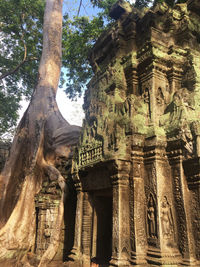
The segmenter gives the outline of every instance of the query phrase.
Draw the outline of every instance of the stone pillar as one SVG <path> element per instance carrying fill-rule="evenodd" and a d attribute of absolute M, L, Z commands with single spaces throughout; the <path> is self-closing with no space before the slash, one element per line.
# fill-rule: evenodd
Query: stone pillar
<path fill-rule="evenodd" d="M 84 193 L 82 192 L 81 187 L 79 183 L 77 183 L 76 186 L 77 198 L 76 215 L 75 222 L 74 241 L 74 245 L 71 253 L 69 257 L 70 258 L 74 261 L 70 263 L 69 262 L 69 266 L 82 266 L 81 262 L 82 256 L 81 242 L 82 226 L 83 208 L 83 197 Z"/>
<path fill-rule="evenodd" d="M 146 220 L 145 206 L 146 200 L 145 202 L 144 183 L 144 178 L 142 174 L 144 173 L 143 168 L 143 147 L 134 147 L 132 151 L 132 169 L 130 185 L 130 193 L 131 199 L 130 197 L 131 212 L 130 216 L 131 222 L 131 263 L 135 265 L 139 265 L 139 266 L 147 264 L 146 259 L 147 243 L 145 227 L 146 228 L 145 220 Z"/>
<path fill-rule="evenodd" d="M 92 207 L 89 201 L 89 197 L 87 192 L 84 192 L 83 201 L 83 205 L 82 224 L 82 230 L 81 241 L 83 265 L 81 266 L 86 267 L 90 266 L 91 255 L 92 251 L 91 252 L 92 234 L 92 211 Z"/>
<path fill-rule="evenodd" d="M 189 217 L 191 221 L 192 227 L 192 232 L 194 240 L 195 246 L 195 256 L 199 261 L 200 259 L 200 230 L 199 232 L 200 226 L 200 208 L 199 210 L 200 204 L 200 158 L 198 157 L 193 157 L 195 158 L 190 158 L 186 160 L 185 159 L 183 163 L 184 173 L 186 175 L 187 183 L 189 189 L 190 197 L 189 207 L 190 211 L 190 215 Z M 177 171 L 175 171 L 175 175 L 177 175 Z"/>
<path fill-rule="evenodd" d="M 192 203 L 189 191 L 188 191 L 186 179 L 183 168 L 183 158 L 181 149 L 172 150 L 169 156 L 170 158 L 170 163 L 172 168 L 173 182 L 173 187 L 175 202 L 175 207 L 177 216 L 178 232 L 178 242 L 179 246 L 183 259 L 183 265 L 190 266 L 200 266 L 196 259 L 195 250 L 195 243 L 193 234 L 192 223 L 191 215 Z"/>
<path fill-rule="evenodd" d="M 130 227 L 129 218 L 130 214 L 129 209 L 129 182 L 130 162 L 126 161 L 118 160 L 116 161 L 117 167 L 117 173 L 110 178 L 112 178 L 113 194 L 113 221 L 112 244 L 112 255 L 110 263 L 111 265 L 114 264 L 114 266 L 130 266 L 129 260 L 130 254 Z"/>
<path fill-rule="evenodd" d="M 168 73 L 168 77 L 170 88 L 170 93 L 173 95 L 175 92 L 176 91 L 181 88 L 182 74 L 183 76 L 181 69 L 175 68 L 171 69 Z"/>
<path fill-rule="evenodd" d="M 95 258 L 96 257 L 97 245 L 97 216 L 96 211 L 97 210 L 93 209 L 93 214 L 92 229 L 92 243 L 91 254 L 91 258 Z"/>
<path fill-rule="evenodd" d="M 37 229 L 36 236 L 35 249 L 35 253 L 37 254 L 39 258 L 41 257 L 45 250 L 45 247 L 46 243 L 44 239 L 45 220 L 46 210 L 43 203 L 36 203 L 37 205 L 37 216 L 36 220 L 37 222 L 37 226 L 36 231 Z"/>
<path fill-rule="evenodd" d="M 174 197 L 172 191 L 172 179 L 170 166 L 166 154 L 166 144 L 164 139 L 158 137 L 154 137 L 146 142 L 145 151 L 145 167 L 146 171 L 145 176 L 145 189 L 147 208 L 146 216 L 147 226 L 147 241 L 148 245 L 147 258 L 148 263 L 154 265 L 163 265 L 178 266 L 181 261 L 181 255 L 178 249 L 177 242 L 177 234 L 176 213 L 174 207 Z"/>

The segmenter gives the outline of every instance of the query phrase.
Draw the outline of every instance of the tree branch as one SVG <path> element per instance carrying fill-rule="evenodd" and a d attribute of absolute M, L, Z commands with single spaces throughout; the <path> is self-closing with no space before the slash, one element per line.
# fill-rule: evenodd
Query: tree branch
<path fill-rule="evenodd" d="M 0 80 L 1 80 L 7 77 L 8 76 L 13 74 L 17 72 L 19 69 L 27 60 L 26 61 L 27 55 L 27 47 L 24 40 L 24 35 L 25 31 L 23 27 L 24 16 L 26 15 L 22 14 L 21 17 L 21 25 L 20 25 L 22 32 L 22 34 L 20 38 L 23 44 L 24 48 L 24 56 L 22 62 L 19 64 L 12 70 L 5 73 L 0 76 Z"/>
<path fill-rule="evenodd" d="M 23 61 L 12 70 L 5 73 L 0 76 L 0 80 L 1 80 L 7 77 L 8 76 L 13 74 L 16 73 L 23 64 L 29 60 L 26 60 L 26 55 L 25 57 L 26 52 L 24 55 L 24 57 Z"/>
<path fill-rule="evenodd" d="M 82 4 L 82 0 L 80 0 L 79 8 L 77 14 L 78 17 L 79 15 Z"/>
<path fill-rule="evenodd" d="M 21 62 L 17 67 L 12 70 L 5 73 L 0 76 L 0 80 L 2 80 L 8 76 L 13 74 L 17 72 L 21 66 L 27 62 L 34 60 L 35 60 L 39 59 L 36 57 L 33 57 L 26 59 Z"/>

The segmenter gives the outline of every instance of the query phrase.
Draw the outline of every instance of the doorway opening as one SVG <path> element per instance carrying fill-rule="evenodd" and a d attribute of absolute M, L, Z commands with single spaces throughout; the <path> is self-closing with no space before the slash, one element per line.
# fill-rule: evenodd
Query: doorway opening
<path fill-rule="evenodd" d="M 101 265 L 102 264 L 107 265 L 111 259 L 112 253 L 112 216 L 113 212 L 112 211 L 112 193 L 110 192 L 105 191 L 104 193 L 103 191 L 94 194 L 93 199 L 94 210 L 93 215 L 94 213 L 93 220 L 93 227 L 92 250 L 92 260 L 94 260 L 97 264 Z"/>

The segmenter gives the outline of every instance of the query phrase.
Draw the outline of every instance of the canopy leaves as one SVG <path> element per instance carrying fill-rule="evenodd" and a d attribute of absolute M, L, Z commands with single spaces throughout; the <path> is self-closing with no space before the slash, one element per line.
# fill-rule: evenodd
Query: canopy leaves
<path fill-rule="evenodd" d="M 15 125 L 18 116 L 17 112 L 22 95 L 30 99 L 30 97 L 37 80 L 37 72 L 42 46 L 42 26 L 44 6 L 44 0 L 9 0 L 5 1 L 0 1 L 0 52 L 0 108 L 1 106 L 0 115 L 0 120 L 1 124 L 0 131 L 0 136 L 11 127 Z"/>

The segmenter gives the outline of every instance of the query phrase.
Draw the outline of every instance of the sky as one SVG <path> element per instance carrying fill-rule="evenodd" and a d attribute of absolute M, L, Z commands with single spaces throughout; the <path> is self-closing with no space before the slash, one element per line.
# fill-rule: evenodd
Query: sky
<path fill-rule="evenodd" d="M 57 103 L 61 113 L 63 116 L 70 124 L 75 125 L 82 126 L 82 122 L 84 117 L 84 113 L 82 108 L 83 102 L 83 97 L 77 99 L 77 101 L 72 101 L 67 97 L 62 88 L 58 88 L 57 97 L 56 96 Z M 79 6 L 80 0 L 64 0 L 63 12 L 64 14 L 67 10 L 71 16 L 76 15 L 77 15 L 78 8 Z M 80 12 L 80 15 L 83 15 L 91 17 L 97 14 L 98 10 L 93 8 L 89 0 L 83 0 Z M 19 112 L 19 120 L 20 120 L 27 108 L 29 103 L 23 99 L 21 102 L 22 109 Z M 128 2 L 132 4 L 136 1 L 134 0 L 129 0 Z"/>
<path fill-rule="evenodd" d="M 83 102 L 83 97 L 77 99 L 79 100 L 75 101 L 71 101 L 66 95 L 63 90 L 59 88 L 57 94 L 56 99 L 58 106 L 59 109 L 64 118 L 71 124 L 74 125 L 82 126 L 82 122 L 84 118 L 84 113 L 82 108 Z M 19 117 L 18 122 L 21 119 L 28 106 L 29 102 L 27 102 L 24 98 L 20 103 L 22 107 L 19 112 Z"/>

